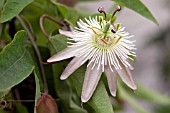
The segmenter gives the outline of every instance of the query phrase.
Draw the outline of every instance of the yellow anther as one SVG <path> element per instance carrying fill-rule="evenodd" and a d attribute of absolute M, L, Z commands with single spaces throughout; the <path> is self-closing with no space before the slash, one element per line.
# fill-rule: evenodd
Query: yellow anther
<path fill-rule="evenodd" d="M 108 44 L 108 42 L 104 39 L 100 38 L 102 42 L 104 42 L 107 46 Z"/>
<path fill-rule="evenodd" d="M 96 31 L 92 28 L 90 27 L 86 27 L 89 28 L 94 32 L 94 33 L 98 35 Z"/>
<path fill-rule="evenodd" d="M 123 36 L 120 36 L 115 43 L 117 44 L 122 37 Z"/>

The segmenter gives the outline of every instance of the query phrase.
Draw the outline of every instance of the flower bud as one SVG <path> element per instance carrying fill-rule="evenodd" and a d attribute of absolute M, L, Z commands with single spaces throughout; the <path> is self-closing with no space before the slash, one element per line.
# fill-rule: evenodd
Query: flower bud
<path fill-rule="evenodd" d="M 58 109 L 57 105 L 55 101 L 51 96 L 46 93 L 45 93 L 40 97 L 38 98 L 36 108 L 37 113 L 58 113 Z"/>
<path fill-rule="evenodd" d="M 104 28 L 104 31 L 102 32 L 106 33 L 109 29 L 110 27 L 110 23 L 107 23 Z"/>

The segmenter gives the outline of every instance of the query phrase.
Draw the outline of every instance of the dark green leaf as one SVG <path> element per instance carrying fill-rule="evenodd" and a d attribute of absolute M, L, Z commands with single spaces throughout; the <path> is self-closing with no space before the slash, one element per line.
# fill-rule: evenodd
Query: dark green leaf
<path fill-rule="evenodd" d="M 24 7 L 31 3 L 33 0 L 7 0 L 4 6 L 1 14 L 0 21 L 2 23 L 7 21 L 11 19 L 17 15 L 22 11 Z"/>
<path fill-rule="evenodd" d="M 109 97 L 107 93 L 104 85 L 102 81 L 101 80 L 98 84 L 98 85 L 91 99 L 89 99 L 91 100 L 87 102 L 96 112 L 97 113 L 114 113 L 113 110 L 111 103 L 109 99 Z M 81 67 L 81 68 L 74 72 L 72 76 L 71 77 L 71 78 L 73 82 L 77 92 L 80 97 L 82 89 L 82 88 L 84 77 L 86 67 L 85 65 Z"/>
<path fill-rule="evenodd" d="M 9 113 L 7 111 L 3 110 L 0 109 L 0 113 Z"/>
<path fill-rule="evenodd" d="M 1 100 L 1 99 L 7 95 L 9 91 L 9 90 L 5 91 L 0 91 L 0 102 Z"/>
<path fill-rule="evenodd" d="M 26 107 L 20 103 L 15 103 L 14 108 L 15 113 L 29 113 Z"/>
<path fill-rule="evenodd" d="M 154 113 L 170 113 L 170 109 L 169 105 L 167 106 L 163 106 L 159 105 L 159 106 L 154 107 Z"/>
<path fill-rule="evenodd" d="M 88 103 L 96 112 L 97 113 L 113 113 L 113 109 L 104 85 L 102 81 L 100 81 L 96 90 L 92 98 Z M 73 82 L 75 88 L 79 96 L 81 95 L 82 86 L 84 77 L 85 69 L 86 71 L 86 67 L 85 65 L 81 67 L 71 75 L 71 79 Z M 57 85 L 56 85 L 58 89 L 57 91 L 59 91 L 60 88 L 63 93 L 63 94 L 63 96 L 60 91 L 60 94 L 61 96 L 66 97 L 66 95 L 65 94 L 69 93 L 66 91 L 69 91 L 69 87 L 66 85 L 66 81 L 60 81 L 59 78 L 63 70 L 65 65 L 64 64 L 56 63 L 54 69 L 56 70 L 55 73 L 58 76 L 54 79 L 59 81 L 54 82 L 59 84 Z M 58 52 L 62 50 L 67 47 L 67 41 L 66 37 L 65 37 L 61 35 L 56 35 L 50 39 L 50 41 L 52 45 L 55 50 L 55 52 Z M 62 87 L 64 86 L 60 84 L 63 83 L 65 84 L 65 88 L 67 88 L 67 90 Z"/>
<path fill-rule="evenodd" d="M 53 0 L 51 0 L 53 3 L 57 5 L 57 8 L 62 16 L 64 17 L 65 21 L 66 21 L 73 26 L 76 26 L 76 23 L 79 17 L 78 12 L 74 9 L 67 7 L 61 4 L 56 2 Z"/>
<path fill-rule="evenodd" d="M 38 60 L 37 56 L 33 47 L 31 47 L 33 46 L 29 44 L 28 43 L 26 47 L 27 49 L 31 55 L 34 65 L 34 72 L 33 70 L 34 76 L 37 76 L 38 78 L 38 80 L 36 80 L 35 78 L 36 84 L 36 85 L 40 85 L 40 91 L 43 92 L 44 90 L 44 86 L 43 82 L 41 78 L 41 74 Z M 37 82 L 38 81 L 38 84 Z"/>
<path fill-rule="evenodd" d="M 5 0 L 0 0 L 0 11 L 1 11 L 5 2 Z"/>
<path fill-rule="evenodd" d="M 1 80 L 0 87 L 0 91 L 8 90 L 9 89 L 14 86 L 18 84 L 22 81 L 29 76 L 34 68 L 32 61 L 32 59 L 29 53 L 25 48 L 26 38 L 26 33 L 23 31 L 19 31 L 15 36 L 13 41 L 4 48 L 0 54 L 0 82 Z"/>
<path fill-rule="evenodd" d="M 4 23 L 1 25 L 0 23 L 0 27 L 3 27 L 1 28 L 3 29 L 0 28 L 0 39 L 8 43 L 11 42 L 11 38 L 9 34 L 9 28 L 8 23 Z"/>
<path fill-rule="evenodd" d="M 157 24 L 159 23 L 157 21 L 148 9 L 140 0 L 112 0 L 114 1 L 122 6 L 126 7 L 136 12 L 150 20 Z"/>
<path fill-rule="evenodd" d="M 68 81 L 62 81 L 60 80 L 60 76 L 66 65 L 66 62 L 61 62 L 53 65 L 54 80 L 54 84 L 56 91 L 56 93 L 60 100 L 62 105 L 61 106 L 62 112 L 67 113 L 87 113 L 87 111 L 86 111 L 76 104 L 75 103 L 72 98 L 73 94 L 71 88 L 70 88 L 68 83 L 66 82 Z M 66 44 L 67 40 L 65 36 L 59 35 L 57 35 L 52 37 L 51 36 L 49 45 L 50 47 L 51 53 L 53 54 L 60 51 L 65 48 L 66 48 Z"/>

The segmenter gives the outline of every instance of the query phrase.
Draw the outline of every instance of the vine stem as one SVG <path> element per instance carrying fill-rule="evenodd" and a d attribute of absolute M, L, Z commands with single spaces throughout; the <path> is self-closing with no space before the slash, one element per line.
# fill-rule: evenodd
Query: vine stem
<path fill-rule="evenodd" d="M 2 102 L 35 102 L 35 100 L 5 100 Z M 55 101 L 59 101 L 61 99 L 54 99 Z"/>
<path fill-rule="evenodd" d="M 34 42 L 34 37 L 35 37 L 30 31 L 22 19 L 18 14 L 16 17 L 19 21 L 20 23 L 27 33 L 29 38 L 30 38 L 32 44 L 35 50 L 38 60 L 39 63 L 42 76 L 44 83 L 44 85 L 45 89 L 44 87 L 45 91 L 43 92 L 48 92 L 48 86 L 47 81 L 45 75 L 44 67 L 43 67 L 41 55 L 37 45 L 35 41 Z"/>
<path fill-rule="evenodd" d="M 49 36 L 45 30 L 44 25 L 43 27 L 43 22 L 45 18 L 46 18 L 53 21 L 59 25 L 63 27 L 64 25 L 64 23 L 60 22 L 54 18 L 46 14 L 45 14 L 41 16 L 40 19 L 40 27 L 45 37 L 46 36 L 48 39 L 49 37 Z"/>

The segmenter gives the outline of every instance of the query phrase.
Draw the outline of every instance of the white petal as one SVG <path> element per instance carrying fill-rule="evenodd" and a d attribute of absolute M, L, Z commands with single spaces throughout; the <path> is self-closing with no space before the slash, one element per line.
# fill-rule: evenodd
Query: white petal
<path fill-rule="evenodd" d="M 50 63 L 51 62 L 55 62 L 70 58 L 76 55 L 77 53 L 78 55 L 78 51 L 75 50 L 79 48 L 80 47 L 67 47 L 67 48 L 56 54 L 49 58 L 49 59 L 46 61 Z"/>
<path fill-rule="evenodd" d="M 109 66 L 110 65 L 106 65 L 105 67 L 105 71 L 107 78 L 110 91 L 112 95 L 112 96 L 116 96 L 116 92 L 117 80 L 117 76 L 118 74 L 114 68 L 113 67 L 113 71 L 112 72 Z"/>
<path fill-rule="evenodd" d="M 118 69 L 117 71 L 123 81 L 123 82 L 127 84 L 127 87 L 128 85 L 131 89 L 136 90 L 137 88 L 132 77 L 130 70 L 121 63 L 123 62 L 120 62 L 120 64 L 122 68 L 123 69 Z"/>
<path fill-rule="evenodd" d="M 66 31 L 59 29 L 59 33 L 68 37 L 74 37 L 76 35 L 74 33 L 70 31 Z"/>
<path fill-rule="evenodd" d="M 84 103 L 88 101 L 91 97 L 94 91 L 95 90 L 100 78 L 102 73 L 102 69 L 100 65 L 100 67 L 97 71 L 98 66 L 96 64 L 95 66 L 92 70 L 92 67 L 94 63 L 92 63 L 87 67 L 86 71 L 83 85 L 82 93 L 81 98 L 82 102 L 84 102 Z"/>
<path fill-rule="evenodd" d="M 73 58 L 73 60 L 67 65 L 66 69 L 64 71 L 62 74 L 60 78 L 61 80 L 67 79 L 69 77 L 69 75 L 71 75 L 75 70 L 78 69 L 81 65 L 83 65 L 86 61 L 84 61 L 85 58 L 84 57 L 75 57 L 75 58 Z M 83 61 L 84 61 L 84 62 Z"/>

